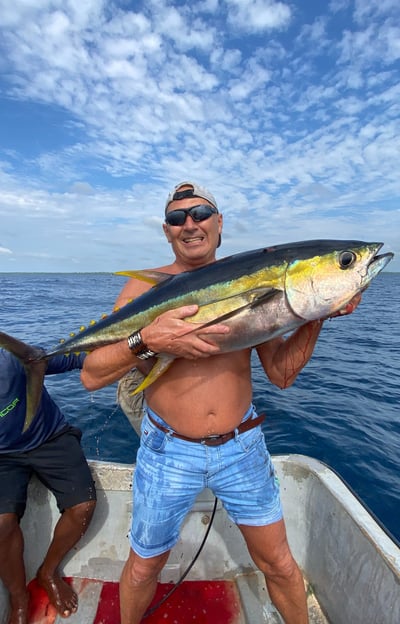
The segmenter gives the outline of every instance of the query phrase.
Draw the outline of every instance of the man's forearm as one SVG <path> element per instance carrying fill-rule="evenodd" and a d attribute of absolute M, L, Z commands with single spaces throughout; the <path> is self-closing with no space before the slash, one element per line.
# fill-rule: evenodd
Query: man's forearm
<path fill-rule="evenodd" d="M 123 377 L 126 373 L 137 365 L 143 364 L 129 349 L 127 339 L 117 343 L 96 349 L 86 357 L 81 374 L 81 381 L 85 388 L 90 391 L 96 390 L 111 384 Z"/>
<path fill-rule="evenodd" d="M 286 339 L 280 338 L 260 346 L 257 350 L 260 360 L 267 375 L 272 383 L 282 389 L 286 388 L 292 385 L 298 375 L 310 359 L 314 350 L 323 323 L 320 319 L 305 324 L 299 328 Z"/>

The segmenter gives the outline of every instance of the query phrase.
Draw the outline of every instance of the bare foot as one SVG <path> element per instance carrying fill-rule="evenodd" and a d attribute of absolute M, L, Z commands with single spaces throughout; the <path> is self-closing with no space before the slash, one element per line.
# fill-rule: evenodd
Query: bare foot
<path fill-rule="evenodd" d="M 27 592 L 18 598 L 14 597 L 11 600 L 11 611 L 9 617 L 8 624 L 28 624 L 29 593 Z"/>
<path fill-rule="evenodd" d="M 39 568 L 37 575 L 37 583 L 47 592 L 50 602 L 62 617 L 66 618 L 77 611 L 78 605 L 78 598 L 72 587 L 61 578 L 57 572 L 51 576 L 47 576 L 43 574 L 42 568 Z"/>

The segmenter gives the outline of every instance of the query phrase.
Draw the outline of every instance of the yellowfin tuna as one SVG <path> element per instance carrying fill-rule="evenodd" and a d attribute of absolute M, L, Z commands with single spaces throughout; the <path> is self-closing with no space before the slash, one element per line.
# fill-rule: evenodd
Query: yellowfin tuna
<path fill-rule="evenodd" d="M 202 327 L 222 322 L 231 328 L 230 333 L 213 337 L 223 353 L 255 346 L 292 330 L 309 321 L 327 317 L 345 306 L 357 293 L 362 292 L 392 259 L 393 253 L 377 255 L 383 244 L 344 240 L 311 240 L 263 248 L 230 256 L 203 267 L 176 275 L 169 275 L 152 271 L 136 271 L 119 273 L 152 283 L 153 287 L 136 299 L 97 323 L 73 336 L 54 349 L 39 356 L 36 361 L 63 353 L 89 351 L 125 339 L 134 332 L 149 324 L 161 313 L 184 305 L 195 304 L 199 306 L 198 312 L 187 320 L 193 323 L 200 323 Z M 38 399 L 37 388 L 41 384 L 31 378 L 29 357 L 18 355 L 10 343 L 11 338 L 0 332 L 0 345 L 21 357 L 27 371 L 30 413 L 26 416 L 25 429 L 30 425 Z M 165 354 L 159 354 L 152 370 L 138 391 L 151 384 L 165 371 L 173 359 Z M 193 331 L 202 332 L 197 326 Z"/>

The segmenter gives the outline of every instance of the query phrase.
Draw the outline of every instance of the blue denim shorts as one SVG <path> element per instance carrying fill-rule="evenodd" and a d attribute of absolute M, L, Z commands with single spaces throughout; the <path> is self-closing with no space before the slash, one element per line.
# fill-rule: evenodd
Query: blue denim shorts
<path fill-rule="evenodd" d="M 209 488 L 222 503 L 231 520 L 237 524 L 263 526 L 279 521 L 282 517 L 279 486 L 260 425 L 237 436 L 221 446 L 207 446 L 200 443 L 184 441 L 160 430 L 151 422 L 145 412 L 142 424 L 141 444 L 138 453 L 133 482 L 133 516 L 129 538 L 132 549 L 144 559 L 161 554 L 169 550 L 177 543 L 181 526 L 186 515 L 192 507 L 198 494 L 205 488 Z M 256 418 L 255 407 L 251 406 L 243 419 Z M 147 408 L 153 419 L 168 427 L 157 414 Z"/>

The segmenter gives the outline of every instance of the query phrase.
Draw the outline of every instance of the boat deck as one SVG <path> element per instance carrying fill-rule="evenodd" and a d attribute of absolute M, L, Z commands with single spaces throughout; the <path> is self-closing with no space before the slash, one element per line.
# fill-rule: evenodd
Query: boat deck
<path fill-rule="evenodd" d="M 185 581 L 157 608 L 152 613 L 151 608 L 158 604 L 170 591 L 175 586 L 171 583 L 159 583 L 155 597 L 149 611 L 149 615 L 142 620 L 147 624 L 244 624 L 281 624 L 282 621 L 270 602 L 261 574 L 253 572 L 248 574 L 241 575 L 232 580 L 196 581 Z M 79 597 L 79 608 L 77 613 L 68 618 L 69 624 L 120 624 L 118 583 L 94 579 L 65 577 L 66 581 L 72 584 Z M 29 585 L 31 600 L 29 624 L 60 624 L 65 622 L 50 603 L 44 590 L 33 580 Z M 328 624 L 328 620 L 323 615 L 313 594 L 309 590 L 308 597 L 310 624 Z"/>
<path fill-rule="evenodd" d="M 310 624 L 400 624 L 400 550 L 333 472 L 312 458 L 292 456 L 274 456 L 274 462 L 281 485 L 281 494 L 290 546 L 307 583 Z M 184 576 L 176 591 L 153 613 L 143 620 L 143 624 L 283 624 L 270 600 L 263 576 L 254 566 L 239 529 L 229 518 L 219 501 L 216 506 L 213 494 L 206 490 L 197 498 L 182 527 L 180 537 L 160 575 L 156 603 Z M 34 578 L 59 517 L 54 497 L 37 479 L 32 479 L 29 488 L 29 506 L 20 524 L 26 537 L 25 562 L 32 598 L 30 624 L 115 624 L 120 624 L 118 582 L 129 551 L 129 530 L 132 514 L 132 474 L 134 466 L 91 461 L 98 494 L 96 512 L 87 532 L 63 562 L 63 574 L 79 594 L 79 610 L 68 619 L 61 618 L 49 604 L 45 593 L 37 587 Z M 0 582 L 0 624 L 8 624 L 8 595 Z"/>

